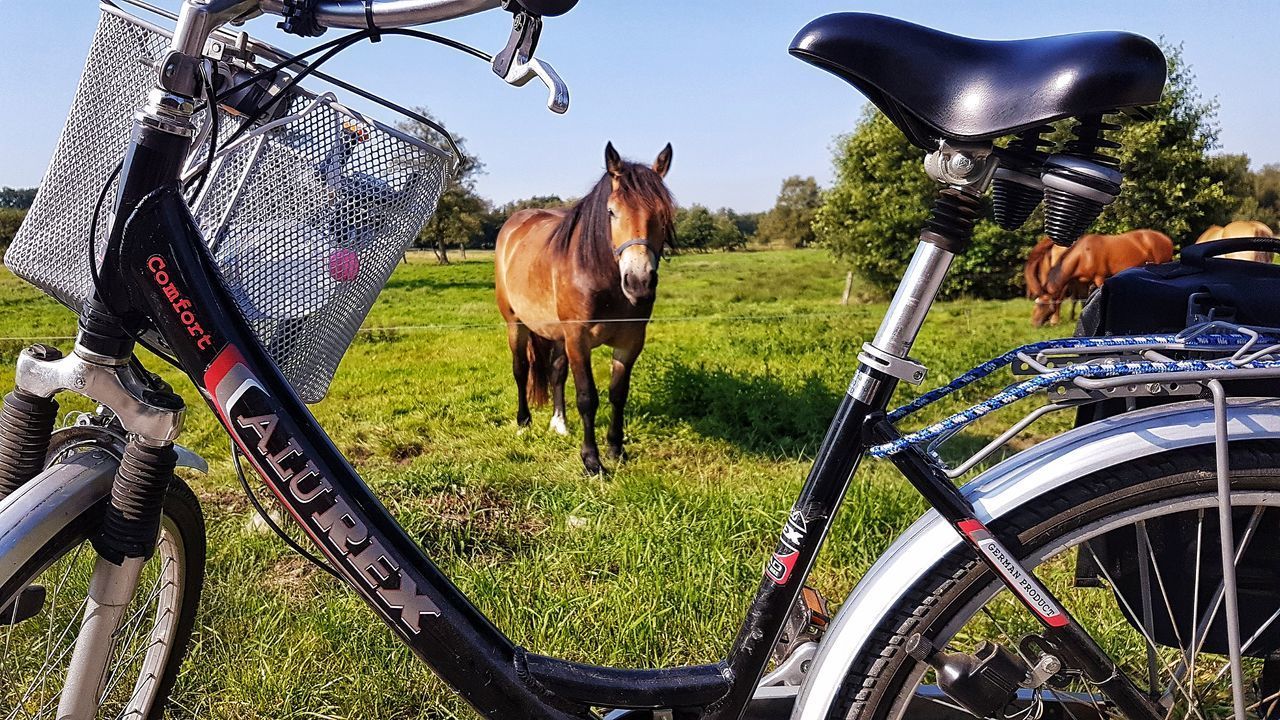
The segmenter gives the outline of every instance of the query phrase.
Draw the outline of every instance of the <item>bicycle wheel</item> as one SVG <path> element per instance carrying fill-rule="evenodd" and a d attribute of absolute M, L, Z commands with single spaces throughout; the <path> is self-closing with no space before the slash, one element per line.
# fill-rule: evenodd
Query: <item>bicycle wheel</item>
<path fill-rule="evenodd" d="M 81 623 L 96 554 L 89 540 L 95 533 L 108 500 L 116 460 L 98 449 L 55 465 L 0 504 L 0 679 L 0 719 L 54 717 Z M 105 678 L 99 692 L 97 717 L 136 720 L 161 717 L 191 634 L 202 583 L 206 548 L 202 513 L 193 492 L 176 477 L 167 492 L 157 550 L 142 570 L 141 580 L 114 638 Z"/>
<path fill-rule="evenodd" d="M 1081 478 L 1009 513 L 990 528 L 1031 568 L 1140 689 L 1149 692 L 1170 718 L 1206 719 L 1233 716 L 1230 664 L 1226 655 L 1213 447 L 1174 450 Z M 936 670 L 907 653 L 908 641 L 917 634 L 945 652 L 974 653 L 983 640 L 998 643 L 1034 666 L 1040 652 L 1020 648 L 1024 638 L 1039 633 L 1040 627 L 966 545 L 950 553 L 927 576 L 905 591 L 846 676 L 828 716 L 838 718 L 969 717 L 969 713 L 938 691 Z M 1280 514 L 1280 444 L 1273 441 L 1231 442 L 1233 521 L 1238 559 L 1245 701 L 1251 717 L 1276 717 L 1280 705 L 1279 646 L 1280 586 L 1272 576 L 1279 561 L 1273 545 Z M 1008 717 L 1033 719 L 1045 714 L 1075 720 L 1119 715 L 1100 692 L 1077 674 L 1060 673 L 1037 693 L 1026 689 L 1001 713 Z"/>

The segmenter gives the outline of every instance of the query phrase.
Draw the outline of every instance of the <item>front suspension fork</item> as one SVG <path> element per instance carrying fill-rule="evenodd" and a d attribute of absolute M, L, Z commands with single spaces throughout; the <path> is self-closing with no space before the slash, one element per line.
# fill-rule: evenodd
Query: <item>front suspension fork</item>
<path fill-rule="evenodd" d="M 97 557 L 87 595 L 83 617 L 60 697 L 59 719 L 95 718 L 115 643 L 114 639 L 137 591 L 141 569 L 156 550 L 164 500 L 177 460 L 174 442 L 181 429 L 185 403 L 133 362 L 133 340 L 102 306 L 90 300 L 82 315 L 74 352 L 66 356 L 51 348 L 36 346 L 25 350 L 19 358 L 14 389 L 0 412 L 0 487 L 7 495 L 35 477 L 44 467 L 57 410 L 55 395 L 66 390 L 86 397 L 111 410 L 128 436 L 99 531 L 91 538 Z"/>
<path fill-rule="evenodd" d="M 1143 693 L 1042 583 L 977 519 L 975 510 L 955 485 L 917 448 L 909 447 L 889 457 L 896 467 L 977 553 L 979 558 L 1044 627 L 1045 637 L 1069 655 L 1087 680 L 1101 689 L 1128 718 L 1159 720 L 1164 716 L 1147 694 Z M 883 415 L 869 418 L 866 426 L 870 440 L 877 444 L 895 441 L 901 436 Z"/>
<path fill-rule="evenodd" d="M 45 468 L 47 452 L 58 413 L 58 403 L 52 398 L 42 397 L 16 388 L 4 398 L 0 413 L 0 501 L 5 498 L 33 479 Z M 52 351 L 39 346 L 28 351 L 45 354 Z"/>

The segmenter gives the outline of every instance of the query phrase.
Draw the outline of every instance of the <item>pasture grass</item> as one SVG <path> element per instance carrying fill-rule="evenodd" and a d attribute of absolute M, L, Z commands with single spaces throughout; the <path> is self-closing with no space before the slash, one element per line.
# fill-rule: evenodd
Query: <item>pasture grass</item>
<path fill-rule="evenodd" d="M 479 253 L 445 267 L 418 253 L 398 269 L 344 362 L 328 398 L 313 411 L 408 531 L 514 641 L 536 652 L 604 664 L 647 667 L 716 661 L 730 645 L 783 521 L 854 367 L 859 347 L 873 335 L 886 303 L 856 285 L 850 305 L 839 305 L 845 272 L 819 250 L 678 256 L 664 264 L 655 320 L 635 375 L 627 426 L 630 460 L 602 479 L 582 475 L 576 413 L 571 409 L 568 439 L 547 431 L 549 409 L 536 410 L 534 428 L 518 434 L 505 332 L 492 300 L 492 258 Z M 175 697 L 178 718 L 473 718 L 473 714 L 403 648 L 354 595 L 288 552 L 275 537 L 254 530 L 227 455 L 227 441 L 196 393 L 170 370 L 153 362 L 192 406 L 183 442 L 212 461 L 210 475 L 189 478 L 205 505 L 210 537 L 208 580 L 192 649 Z M 886 464 L 869 460 L 857 474 L 811 583 L 837 602 L 895 537 L 923 511 L 925 505 Z M 938 306 L 914 352 L 932 367 L 931 386 L 1015 345 L 1057 334 L 1029 327 L 1030 302 L 959 301 Z M 73 334 L 72 315 L 6 273 L 0 282 L 0 383 L 11 383 L 13 359 L 30 340 Z M 607 356 L 602 348 L 594 362 L 598 385 L 607 388 Z M 972 444 L 992 435 L 1004 414 L 979 426 Z M 1044 435 L 1064 428 L 1066 417 L 1033 429 Z M 948 406 L 979 399 L 974 391 Z"/>

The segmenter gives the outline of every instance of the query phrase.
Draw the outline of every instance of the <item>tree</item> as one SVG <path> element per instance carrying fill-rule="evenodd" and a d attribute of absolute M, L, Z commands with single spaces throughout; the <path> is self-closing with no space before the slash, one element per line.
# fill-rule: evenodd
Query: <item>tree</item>
<path fill-rule="evenodd" d="M 4 207 L 0 207 L 0 255 L 6 250 L 14 238 L 27 212 L 25 209 L 19 209 Z"/>
<path fill-rule="evenodd" d="M 435 212 L 420 231 L 415 241 L 415 247 L 433 247 L 439 263 L 448 265 L 447 245 L 452 242 L 463 248 L 473 240 L 479 238 L 484 231 L 486 216 L 489 210 L 488 203 L 475 192 L 475 178 L 484 172 L 484 165 L 477 157 L 466 150 L 465 139 L 455 133 L 453 137 L 460 154 L 454 174 L 447 178 Z M 450 146 L 444 136 L 432 126 L 414 120 L 404 120 L 397 125 L 399 129 L 430 144 L 446 149 Z M 420 115 L 437 122 L 426 107 L 418 107 L 413 110 Z"/>
<path fill-rule="evenodd" d="M 1275 231 L 1280 231 L 1280 164 L 1269 164 L 1254 172 L 1246 172 L 1249 193 L 1235 214 L 1234 219 L 1255 220 L 1265 223 Z"/>
<path fill-rule="evenodd" d="M 7 208 L 23 210 L 30 208 L 33 203 L 38 188 L 20 188 L 0 187 L 0 208 Z"/>
<path fill-rule="evenodd" d="M 713 215 L 714 230 L 709 248 L 728 251 L 740 250 L 746 247 L 747 237 L 740 228 L 737 221 L 736 214 L 726 209 L 721 209 Z"/>
<path fill-rule="evenodd" d="M 501 206 L 497 211 L 508 217 L 516 212 L 526 209 L 551 208 L 564 208 L 572 205 L 577 201 L 573 199 L 563 199 L 557 195 L 540 195 L 524 199 L 512 201 Z"/>
<path fill-rule="evenodd" d="M 571 207 L 577 199 L 563 199 L 557 195 L 541 195 L 509 202 L 503 205 L 492 208 L 485 216 L 483 222 L 483 227 L 475 244 L 484 248 L 493 248 L 496 244 L 497 237 L 502 227 L 514 213 L 525 209 L 546 208 L 550 209 Z"/>
<path fill-rule="evenodd" d="M 699 205 L 694 205 L 687 208 L 680 208 L 677 213 L 676 222 L 676 233 L 678 245 L 683 248 L 697 250 L 708 250 L 715 241 L 716 227 L 715 218 L 705 206 Z"/>
<path fill-rule="evenodd" d="M 757 234 L 759 225 L 765 214 L 760 212 L 752 213 L 741 213 L 735 210 L 728 208 L 722 208 L 716 212 L 716 215 L 724 215 L 739 230 L 746 239 L 750 240 Z"/>
<path fill-rule="evenodd" d="M 1120 118 L 1121 129 L 1109 136 L 1122 145 L 1116 153 L 1126 177 L 1120 198 L 1101 215 L 1095 231 L 1114 233 L 1139 228 L 1155 228 L 1171 236 L 1180 246 L 1192 243 L 1211 224 L 1226 224 L 1243 201 L 1249 189 L 1239 181 L 1243 167 L 1233 156 L 1214 156 L 1209 153 L 1218 147 L 1217 101 L 1204 99 L 1198 91 L 1193 71 L 1183 58 L 1181 46 L 1165 46 L 1169 70 L 1164 97 L 1153 110 L 1154 118 L 1149 121 Z"/>
<path fill-rule="evenodd" d="M 775 206 L 761 219 L 757 234 L 757 240 L 762 243 L 787 247 L 806 247 L 814 243 L 813 219 L 822 202 L 821 193 L 814 177 L 791 176 L 783 181 Z"/>
<path fill-rule="evenodd" d="M 1108 135 L 1123 145 L 1116 155 L 1126 176 L 1121 198 L 1104 212 L 1093 231 L 1114 233 L 1139 228 L 1156 228 L 1179 240 L 1192 242 L 1206 225 L 1225 222 L 1241 204 L 1241 165 L 1235 158 L 1209 155 L 1216 146 L 1215 103 L 1203 101 L 1195 90 L 1194 78 L 1177 48 L 1167 49 L 1170 69 L 1166 95 L 1153 110 L 1154 120 L 1114 119 L 1121 127 Z M 813 222 L 817 240 L 876 287 L 886 291 L 895 287 L 906 267 L 938 186 L 923 171 L 921 150 L 911 145 L 899 130 L 880 113 L 869 109 L 851 133 L 838 139 L 835 157 L 836 183 L 826 194 Z M 977 223 L 971 248 L 957 258 L 942 293 L 947 296 L 1012 297 L 1019 293 L 1021 263 L 1042 229 L 1039 211 L 1020 231 L 1008 233 L 986 218 Z M 1059 144 L 1069 137 L 1072 123 L 1060 123 L 1049 139 Z"/>
<path fill-rule="evenodd" d="M 676 226 L 677 243 L 679 247 L 698 250 L 737 250 L 746 246 L 746 237 L 736 223 L 732 212 L 723 209 L 714 213 L 701 205 L 694 205 L 687 208 L 680 208 L 677 213 Z"/>

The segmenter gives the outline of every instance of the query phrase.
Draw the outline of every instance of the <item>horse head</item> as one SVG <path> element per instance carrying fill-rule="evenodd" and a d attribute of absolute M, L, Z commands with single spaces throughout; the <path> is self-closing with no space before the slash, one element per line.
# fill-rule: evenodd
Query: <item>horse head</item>
<path fill-rule="evenodd" d="M 618 266 L 623 294 L 634 304 L 650 303 L 655 297 L 658 278 L 658 266 L 665 247 L 674 240 L 674 203 L 663 181 L 670 167 L 673 153 L 672 146 L 667 144 L 651 167 L 624 161 L 610 142 L 604 151 L 610 190 L 607 201 L 612 252 Z"/>
<path fill-rule="evenodd" d="M 1063 302 L 1062 298 L 1056 298 L 1048 294 L 1041 294 L 1034 299 L 1032 322 L 1033 327 L 1039 328 L 1046 324 L 1057 325 L 1059 321 L 1059 310 Z"/>

